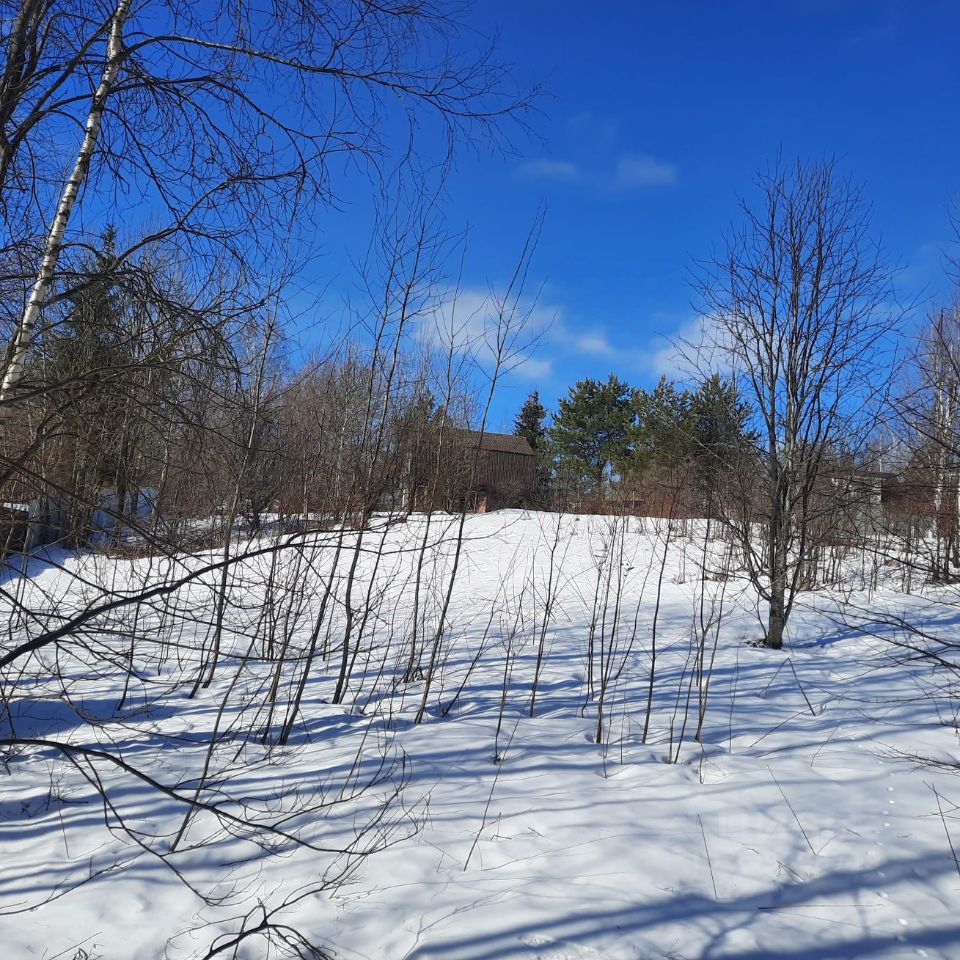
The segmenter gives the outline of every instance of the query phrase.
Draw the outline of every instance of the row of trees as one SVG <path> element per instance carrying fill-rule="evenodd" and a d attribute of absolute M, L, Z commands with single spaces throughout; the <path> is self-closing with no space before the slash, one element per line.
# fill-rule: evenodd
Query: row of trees
<path fill-rule="evenodd" d="M 749 410 L 733 384 L 715 373 L 690 391 L 663 377 L 652 390 L 631 387 L 614 373 L 604 382 L 585 377 L 570 388 L 546 427 L 547 412 L 536 391 L 527 398 L 515 419 L 514 432 L 527 438 L 540 459 L 541 473 L 556 493 L 591 495 L 599 499 L 612 486 L 627 487 L 652 474 L 670 474 L 679 469 L 693 470 L 700 487 L 716 482 L 720 473 L 752 440 L 748 426 Z"/>
<path fill-rule="evenodd" d="M 406 335 L 415 311 L 408 300 L 399 311 L 374 318 L 375 346 L 356 338 L 335 343 L 328 351 L 293 365 L 281 321 L 273 309 L 236 318 L 177 310 L 164 294 L 176 282 L 162 263 L 144 263 L 131 275 L 116 260 L 114 232 L 109 228 L 84 264 L 86 282 L 45 313 L 48 322 L 35 338 L 20 382 L 32 386 L 7 413 L 3 441 L 5 466 L 0 485 L 9 504 L 56 503 L 56 538 L 87 547 L 98 537 L 117 549 L 126 542 L 174 551 L 192 543 L 216 543 L 242 519 L 250 533 L 259 533 L 268 514 L 282 523 L 291 518 L 344 519 L 361 527 L 374 511 L 398 514 L 428 507 L 459 508 L 470 486 L 470 466 L 453 448 L 477 405 L 465 372 L 448 366 L 439 352 L 417 347 Z M 419 241 L 407 235 L 411 247 L 384 251 L 398 275 Z M 467 368 L 470 345 L 461 341 L 455 363 Z"/>

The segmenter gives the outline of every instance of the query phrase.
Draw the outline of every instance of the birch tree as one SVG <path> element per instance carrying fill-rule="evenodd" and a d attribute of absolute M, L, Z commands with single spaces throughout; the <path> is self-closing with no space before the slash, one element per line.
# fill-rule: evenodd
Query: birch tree
<path fill-rule="evenodd" d="M 194 288 L 221 287 L 232 277 L 236 296 L 263 302 L 268 286 L 293 263 L 308 260 L 319 210 L 337 195 L 337 177 L 348 157 L 374 177 L 390 155 L 409 153 L 422 127 L 453 144 L 460 134 L 501 136 L 530 102 L 484 49 L 472 49 L 443 8 L 428 2 L 320 0 L 294 5 L 277 0 L 259 6 L 168 0 L 20 0 L 2 41 L 7 54 L 0 80 L 0 211 L 4 250 L 13 258 L 5 273 L 15 283 L 29 276 L 22 308 L 7 304 L 5 347 L 0 383 L 0 406 L 9 407 L 22 389 L 26 360 L 45 310 L 69 292 L 71 258 L 79 256 L 88 237 L 78 224 L 81 209 L 128 225 L 117 263 L 129 263 L 142 249 L 166 248 L 198 282 Z M 452 54 L 455 39 L 467 54 Z"/>
<path fill-rule="evenodd" d="M 83 135 L 77 156 L 60 198 L 45 244 L 38 274 L 31 289 L 24 309 L 11 339 L 0 389 L 0 404 L 9 399 L 22 377 L 27 351 L 47 292 L 53 283 L 65 233 L 76 203 L 80 189 L 86 179 L 98 140 L 107 100 L 114 88 L 121 65 L 123 28 L 130 9 L 131 0 L 119 0 L 109 22 L 103 68 L 100 81 L 92 96 L 83 129 Z"/>

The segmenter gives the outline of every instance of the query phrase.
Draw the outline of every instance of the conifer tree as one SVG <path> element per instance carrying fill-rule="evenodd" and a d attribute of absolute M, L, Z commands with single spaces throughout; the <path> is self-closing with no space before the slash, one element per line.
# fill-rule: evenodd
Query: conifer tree
<path fill-rule="evenodd" d="M 550 430 L 550 442 L 563 482 L 583 492 L 598 493 L 611 474 L 622 470 L 628 461 L 630 448 L 629 434 L 633 418 L 632 389 L 612 373 L 605 382 L 585 377 L 569 390 L 569 395 L 559 401 L 558 410 Z"/>
<path fill-rule="evenodd" d="M 693 434 L 691 418 L 691 395 L 687 390 L 678 389 L 675 383 L 662 376 L 652 391 L 638 389 L 634 391 L 632 400 L 635 418 L 631 427 L 630 436 L 633 455 L 631 463 L 634 468 L 641 470 L 651 466 L 658 466 L 670 468 L 681 465 L 689 459 L 693 443 Z"/>
<path fill-rule="evenodd" d="M 737 458 L 743 455 L 748 445 L 756 439 L 749 429 L 750 405 L 743 399 L 734 383 L 715 373 L 701 383 L 690 397 L 688 411 L 692 444 L 691 455 L 696 464 L 700 479 L 710 482 L 716 480 L 717 474 L 733 466 Z"/>
<path fill-rule="evenodd" d="M 526 438 L 535 452 L 539 451 L 544 445 L 546 434 L 545 421 L 547 412 L 540 400 L 538 391 L 534 390 L 528 397 L 520 409 L 514 421 L 514 434 Z"/>
<path fill-rule="evenodd" d="M 54 480 L 72 495 L 69 525 L 75 535 L 83 537 L 93 505 L 103 488 L 116 488 L 118 494 L 126 490 L 130 465 L 130 434 L 127 414 L 133 389 L 125 374 L 131 364 L 129 332 L 126 328 L 124 295 L 118 283 L 114 229 L 106 228 L 99 247 L 83 266 L 85 279 L 67 299 L 61 322 L 48 332 L 46 371 L 37 370 L 38 381 L 53 385 L 47 399 L 58 424 L 59 447 Z"/>

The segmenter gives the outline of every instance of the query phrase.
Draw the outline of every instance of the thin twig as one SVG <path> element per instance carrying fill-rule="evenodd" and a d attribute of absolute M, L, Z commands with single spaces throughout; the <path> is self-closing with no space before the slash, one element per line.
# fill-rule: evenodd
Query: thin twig
<path fill-rule="evenodd" d="M 719 901 L 719 897 L 716 883 L 715 876 L 704 827 L 702 821 L 700 814 L 698 812 L 697 817 L 702 837 L 713 888 L 715 900 Z"/>
<path fill-rule="evenodd" d="M 768 770 L 784 800 L 791 812 L 807 844 L 814 856 L 818 855 L 811 842 L 797 814 L 772 770 L 768 764 Z"/>
<path fill-rule="evenodd" d="M 501 755 L 501 762 L 497 764 L 497 768 L 485 806 L 480 827 L 476 834 L 463 866 L 464 873 L 468 868 L 469 863 L 473 853 L 479 841 L 481 835 L 487 824 L 487 819 L 489 810 L 500 772 L 517 730 L 521 718 L 518 719 L 512 731 L 506 747 Z"/>

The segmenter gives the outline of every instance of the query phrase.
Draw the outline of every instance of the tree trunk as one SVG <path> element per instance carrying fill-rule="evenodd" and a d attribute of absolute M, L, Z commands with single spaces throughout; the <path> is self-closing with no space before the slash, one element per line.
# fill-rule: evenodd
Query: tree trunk
<path fill-rule="evenodd" d="M 765 641 L 765 646 L 772 649 L 781 649 L 783 645 L 783 637 L 786 619 L 785 606 L 785 571 L 776 575 L 771 585 L 771 594 L 769 606 L 768 623 Z"/>
<path fill-rule="evenodd" d="M 106 59 L 101 80 L 93 96 L 84 128 L 84 136 L 72 172 L 65 186 L 47 237 L 40 269 L 31 289 L 27 302 L 9 346 L 0 392 L 0 403 L 8 401 L 22 378 L 27 354 L 47 293 L 53 282 L 67 227 L 81 187 L 87 175 L 99 135 L 106 102 L 118 74 L 123 52 L 122 36 L 124 23 L 129 11 L 131 0 L 119 0 L 113 16 L 108 39 Z"/>

